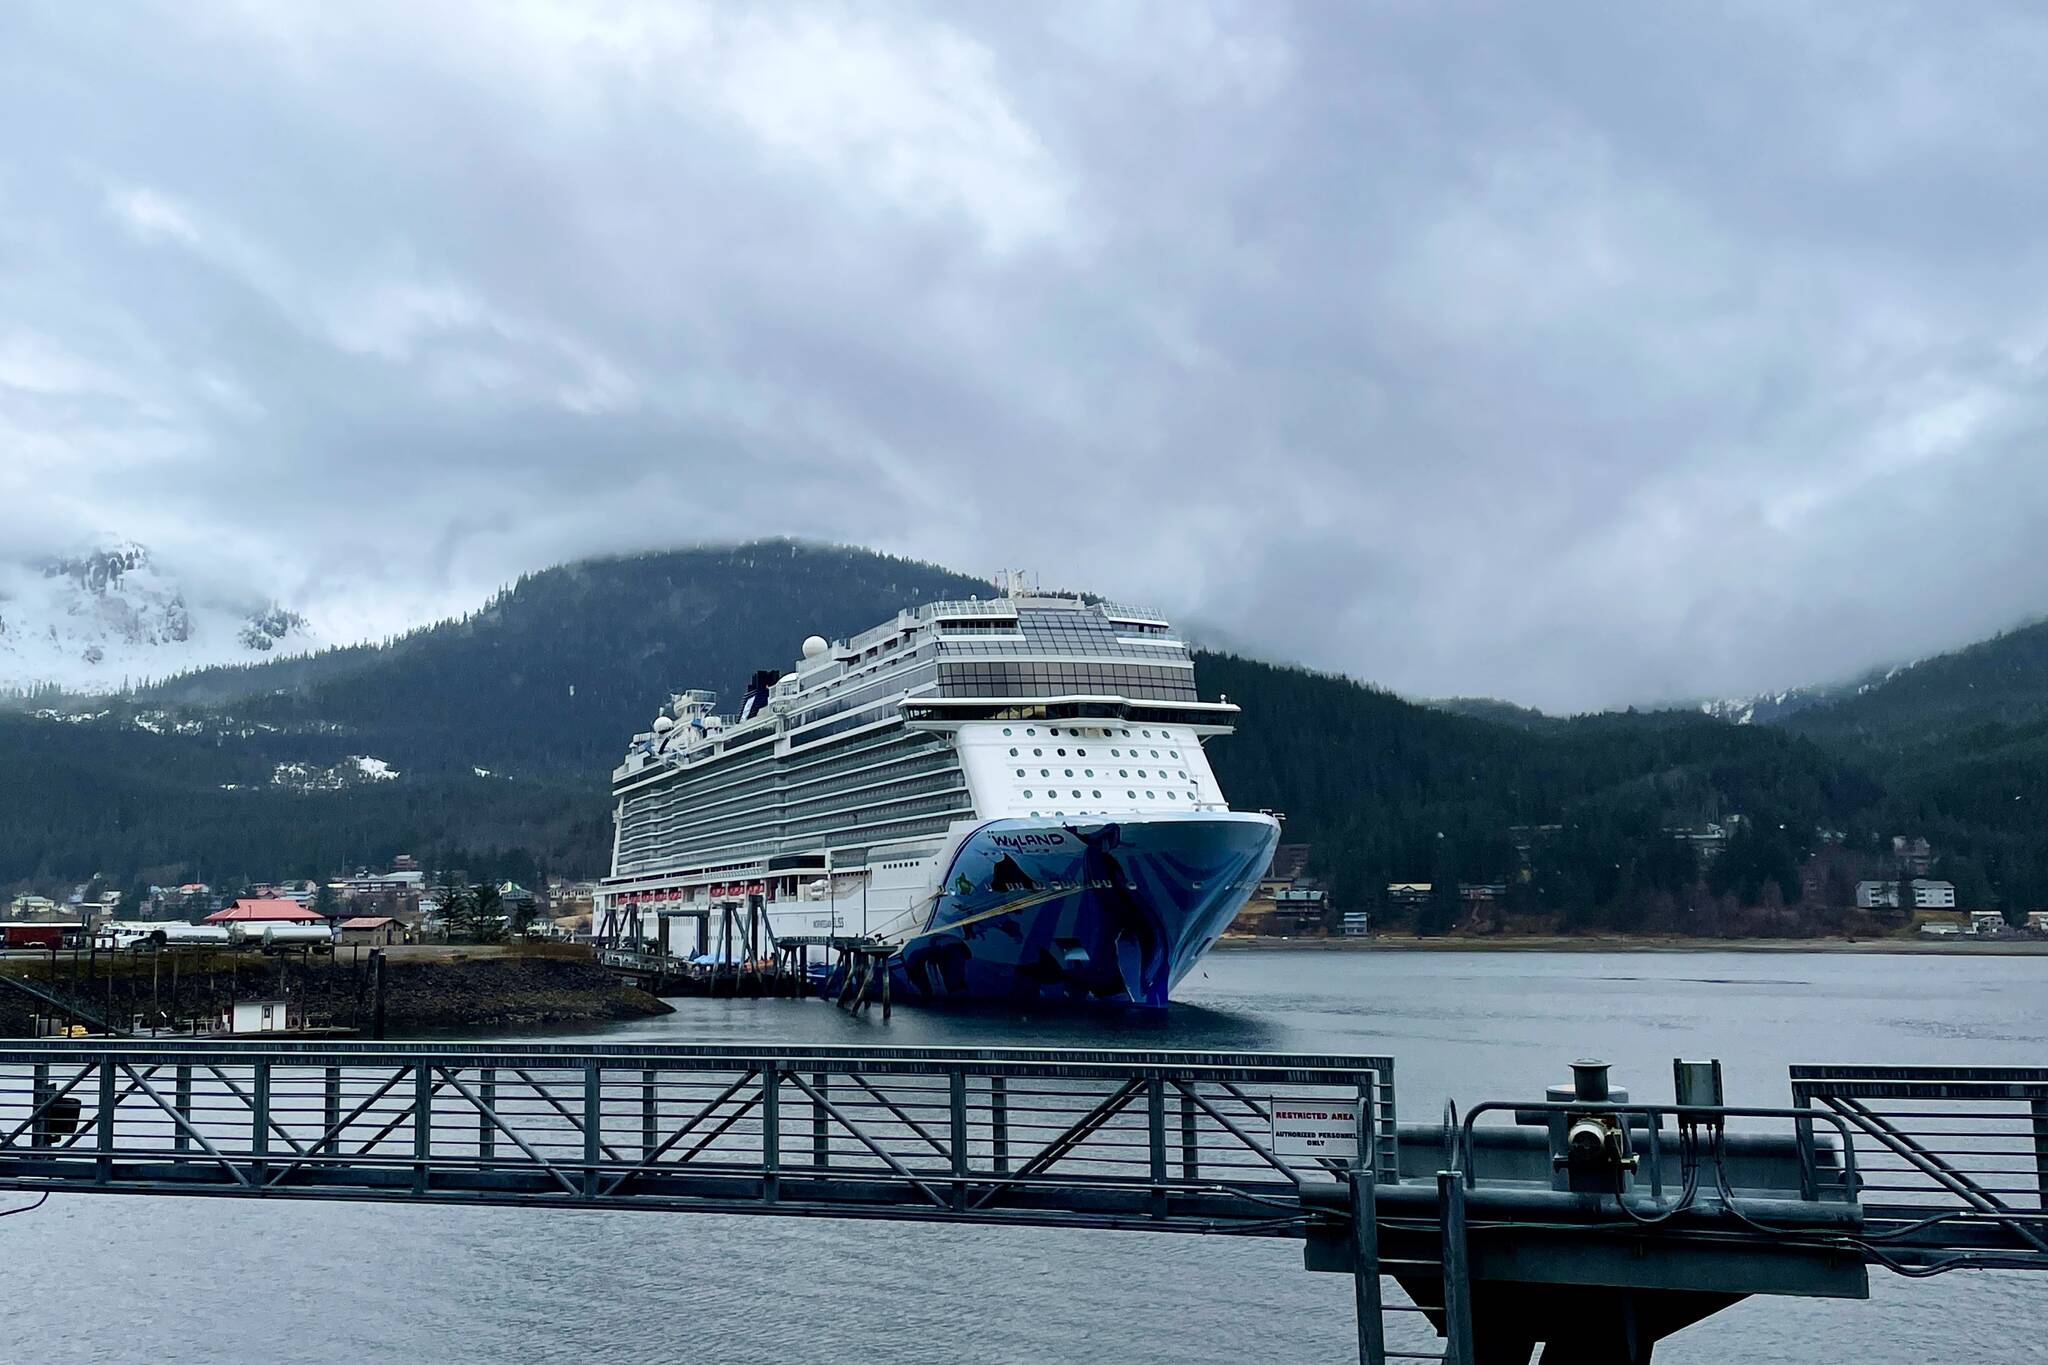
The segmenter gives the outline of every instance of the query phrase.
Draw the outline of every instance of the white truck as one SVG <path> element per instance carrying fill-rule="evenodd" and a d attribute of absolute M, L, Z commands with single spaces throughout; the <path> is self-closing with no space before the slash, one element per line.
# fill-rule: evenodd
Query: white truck
<path fill-rule="evenodd" d="M 102 949 L 144 951 L 153 946 L 229 946 L 232 941 L 228 930 L 222 926 L 169 921 L 157 922 L 147 921 L 115 922 L 104 923 L 95 933 L 94 946 Z"/>

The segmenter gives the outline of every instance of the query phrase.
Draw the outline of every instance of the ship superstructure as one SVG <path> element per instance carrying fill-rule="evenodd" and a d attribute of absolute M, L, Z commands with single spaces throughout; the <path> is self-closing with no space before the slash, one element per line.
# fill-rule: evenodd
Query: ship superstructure
<path fill-rule="evenodd" d="M 914 996 L 1073 997 L 1163 1005 L 1172 985 L 1228 925 L 1269 861 L 1279 830 L 1271 815 L 1230 812 L 1203 750 L 1204 740 L 1229 733 L 1237 706 L 1198 700 L 1189 651 L 1164 618 L 1148 610 L 1011 586 L 994 598 L 929 603 L 842 642 L 811 636 L 791 673 L 757 672 L 735 713 L 719 714 L 711 692 L 677 693 L 613 772 L 616 846 L 599 913 L 641 941 L 663 933 L 664 913 L 756 897 L 776 937 L 866 936 L 897 944 L 897 981 Z"/>

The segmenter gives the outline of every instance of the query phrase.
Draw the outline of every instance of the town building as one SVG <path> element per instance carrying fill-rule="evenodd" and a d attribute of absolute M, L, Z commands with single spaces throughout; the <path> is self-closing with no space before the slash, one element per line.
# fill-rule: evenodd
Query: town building
<path fill-rule="evenodd" d="M 1397 910 L 1420 910 L 1429 904 L 1433 891 L 1433 883 L 1411 883 L 1391 883 L 1387 885 L 1386 895 L 1389 906 Z"/>
<path fill-rule="evenodd" d="M 1929 841 L 1923 837 L 1894 836 L 1892 840 L 1893 857 L 1903 871 L 1915 876 L 1926 876 L 1931 869 L 1933 852 Z"/>
<path fill-rule="evenodd" d="M 207 916 L 203 922 L 211 924 L 250 923 L 322 923 L 324 917 L 291 901 L 278 898 L 240 898 L 232 905 Z"/>
<path fill-rule="evenodd" d="M 61 908 L 56 901 L 45 897 L 28 894 L 22 894 L 14 897 L 9 903 L 8 916 L 14 919 L 32 919 L 47 918 L 58 913 Z"/>
<path fill-rule="evenodd" d="M 406 928 L 402 921 L 393 916 L 369 916 L 344 919 L 336 927 L 336 941 L 340 944 L 360 944 L 391 945 L 406 942 Z"/>
<path fill-rule="evenodd" d="M 1956 905 L 1956 891 L 1953 882 L 1915 877 L 1911 882 L 1912 909 L 1923 910 L 1955 909 Z M 1900 909 L 1900 882 L 1896 880 L 1865 880 L 1857 882 L 1856 903 L 1860 909 Z"/>
<path fill-rule="evenodd" d="M 387 872 L 377 873 L 362 870 L 340 879 L 336 884 L 344 896 L 352 900 L 368 896 L 390 893 L 417 897 L 424 887 L 425 873 L 417 869 L 395 869 Z"/>
<path fill-rule="evenodd" d="M 1664 833 L 1693 847 L 1702 867 L 1711 863 L 1725 851 L 1739 817 L 1731 817 L 1727 822 L 1710 822 L 1695 826 L 1682 826 L 1666 827 Z"/>
<path fill-rule="evenodd" d="M 1286 936 L 1314 935 L 1324 932 L 1327 926 L 1326 912 L 1327 908 L 1326 893 L 1320 888 L 1292 887 L 1274 893 L 1265 932 Z"/>
<path fill-rule="evenodd" d="M 1307 872 L 1310 848 L 1306 843 L 1277 846 L 1272 860 L 1251 898 L 1233 921 L 1229 931 L 1239 934 L 1292 937 L 1321 935 L 1329 932 L 1328 894 Z"/>
<path fill-rule="evenodd" d="M 1948 881 L 1917 878 L 1911 882 L 1915 909 L 1952 909 L 1956 907 L 1956 889 L 1953 883 Z"/>
<path fill-rule="evenodd" d="M 1283 844 L 1276 847 L 1271 863 L 1260 881 L 1257 896 L 1271 897 L 1280 891 L 1290 888 L 1305 877 L 1310 848 L 1308 844 Z"/>

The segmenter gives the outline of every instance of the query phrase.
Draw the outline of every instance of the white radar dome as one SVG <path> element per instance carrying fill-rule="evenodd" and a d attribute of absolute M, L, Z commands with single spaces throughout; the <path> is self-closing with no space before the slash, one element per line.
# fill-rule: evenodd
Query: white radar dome
<path fill-rule="evenodd" d="M 825 654 L 829 648 L 829 642 L 821 636 L 811 635 L 802 644 L 802 656 L 807 659 L 815 659 Z"/>
<path fill-rule="evenodd" d="M 653 723 L 654 730 L 658 733 L 665 732 L 673 728 L 674 721 L 666 715 L 656 717 Z"/>

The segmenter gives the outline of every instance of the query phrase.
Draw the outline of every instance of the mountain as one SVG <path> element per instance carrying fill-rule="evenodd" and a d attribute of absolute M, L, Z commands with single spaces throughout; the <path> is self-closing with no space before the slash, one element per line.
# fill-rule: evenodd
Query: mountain
<path fill-rule="evenodd" d="M 792 667 L 806 635 L 843 638 L 922 601 L 994 594 L 991 584 L 932 566 L 863 551 L 776 541 L 581 561 L 524 576 L 470 615 L 415 630 L 385 645 L 348 647 L 303 658 L 208 669 L 140 690 L 136 704 L 189 717 L 231 717 L 232 729 L 259 726 L 294 733 L 328 727 L 404 769 L 461 774 L 481 766 L 503 774 L 603 783 L 634 731 L 642 730 L 675 690 L 702 686 L 735 697 L 755 669 Z"/>
<path fill-rule="evenodd" d="M 81 553 L 34 562 L 0 563 L 0 695 L 56 690 L 82 694 L 113 694 L 147 678 L 184 672 L 209 665 L 313 648 L 321 642 L 301 615 L 259 598 L 208 593 L 187 586 L 138 543 L 111 539 Z"/>
<path fill-rule="evenodd" d="M 1451 714 L 1532 730 L 1549 729 L 1558 724 L 1558 719 L 1537 709 L 1498 699 L 1483 697 L 1454 697 L 1426 700 L 1423 704 L 1433 709 Z"/>
<path fill-rule="evenodd" d="M 989 593 L 989 585 L 939 568 L 852 549 L 770 542 L 585 561 L 529 574 L 474 612 L 386 643 L 201 671 L 125 695 L 0 717 L 0 766 L 33 801 L 0 803 L 0 885 L 22 878 L 211 879 L 313 875 L 407 851 L 464 866 L 592 874 L 603 871 L 611 845 L 607 774 L 631 735 L 676 688 L 707 685 L 732 696 L 756 667 L 788 667 L 805 635 L 847 636 L 922 600 Z M 1313 844 L 1316 868 L 1350 904 L 1374 904 L 1388 880 L 1510 881 L 1522 904 L 1623 927 L 1677 914 L 1700 869 L 1664 830 L 1743 813 L 1769 832 L 1723 860 L 1712 895 L 1732 903 L 1797 896 L 1793 865 L 1822 827 L 1841 828 L 1886 796 L 1854 763 L 1779 729 L 1728 726 L 1693 713 L 1554 718 L 1451 715 L 1354 681 L 1224 654 L 1197 655 L 1203 696 L 1226 694 L 1246 710 L 1239 732 L 1210 746 L 1212 762 L 1235 805 L 1283 811 L 1290 840 Z"/>
<path fill-rule="evenodd" d="M 1783 719 L 1789 729 L 1817 738 L 1865 744 L 1887 753 L 1948 749 L 1964 738 L 1975 744 L 1995 742 L 2048 721 L 2048 621 L 2007 631 L 1978 644 L 1888 671 Z"/>
<path fill-rule="evenodd" d="M 409 850 L 523 848 L 531 857 L 572 872 L 601 872 L 611 842 L 607 776 L 630 738 L 678 688 L 706 686 L 734 696 L 754 668 L 790 666 L 805 635 L 847 636 L 922 600 L 993 593 L 990 584 L 931 566 L 853 550 L 770 542 L 577 562 L 528 575 L 467 616 L 419 629 L 386 644 L 343 647 L 297 658 L 209 668 L 116 697 L 72 700 L 0 719 L 0 771 L 33 800 L 0 804 L 0 886 L 17 879 L 186 867 L 192 874 L 311 875 Z"/>

